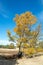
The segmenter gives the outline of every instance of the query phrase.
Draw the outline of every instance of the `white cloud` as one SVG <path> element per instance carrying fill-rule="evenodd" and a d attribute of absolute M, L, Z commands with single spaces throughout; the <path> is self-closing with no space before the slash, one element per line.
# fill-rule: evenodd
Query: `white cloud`
<path fill-rule="evenodd" d="M 7 12 L 4 8 L 2 3 L 0 3 L 0 14 L 5 18 L 9 18 L 9 15 L 8 17 Z"/>
<path fill-rule="evenodd" d="M 0 44 L 2 45 L 6 45 L 11 43 L 15 43 L 13 44 L 16 45 L 16 43 L 6 40 L 0 40 Z"/>
<path fill-rule="evenodd" d="M 0 13 L 4 18 L 9 18 L 9 16 L 4 13 Z"/>

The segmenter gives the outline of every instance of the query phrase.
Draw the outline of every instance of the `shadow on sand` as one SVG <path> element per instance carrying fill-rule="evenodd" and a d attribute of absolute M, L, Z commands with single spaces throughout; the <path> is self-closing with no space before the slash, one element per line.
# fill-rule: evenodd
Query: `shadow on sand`
<path fill-rule="evenodd" d="M 17 64 L 17 60 L 15 59 L 3 59 L 1 56 L 0 61 L 0 65 L 13 65 Z"/>

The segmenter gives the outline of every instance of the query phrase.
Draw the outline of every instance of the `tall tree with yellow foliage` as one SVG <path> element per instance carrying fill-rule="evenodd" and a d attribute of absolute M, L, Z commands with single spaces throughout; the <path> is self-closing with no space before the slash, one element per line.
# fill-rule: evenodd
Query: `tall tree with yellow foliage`
<path fill-rule="evenodd" d="M 31 31 L 31 27 L 35 24 L 37 20 L 35 16 L 31 14 L 33 13 L 30 12 L 26 12 L 24 13 L 19 15 L 17 14 L 14 19 L 14 20 L 16 23 L 16 28 L 15 26 L 14 31 L 18 37 L 18 42 L 20 43 L 19 50 L 20 52 L 21 44 L 24 43 L 30 43 L 30 46 L 34 46 L 34 45 L 36 42 L 38 34 L 39 34 L 39 28 L 38 29 L 38 30 L 33 31 L 32 29 Z M 37 26 L 39 27 L 40 27 L 41 26 Z"/>

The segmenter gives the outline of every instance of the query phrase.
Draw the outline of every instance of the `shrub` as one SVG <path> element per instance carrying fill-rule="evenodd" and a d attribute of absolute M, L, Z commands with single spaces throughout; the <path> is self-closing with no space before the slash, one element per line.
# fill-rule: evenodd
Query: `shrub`
<path fill-rule="evenodd" d="M 12 42 L 9 46 L 9 49 L 14 49 L 15 48 L 13 43 Z"/>
<path fill-rule="evenodd" d="M 25 55 L 30 57 L 34 55 L 36 52 L 35 48 L 31 47 L 32 48 L 24 48 L 23 52 L 24 52 Z"/>
<path fill-rule="evenodd" d="M 43 52 L 43 48 L 39 47 L 37 48 L 37 52 Z"/>

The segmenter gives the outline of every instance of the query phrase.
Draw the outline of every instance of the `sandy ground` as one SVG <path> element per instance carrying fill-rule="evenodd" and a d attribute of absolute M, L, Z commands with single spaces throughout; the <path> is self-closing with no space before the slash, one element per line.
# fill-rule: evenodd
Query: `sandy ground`
<path fill-rule="evenodd" d="M 0 65 L 43 65 L 43 56 L 37 56 L 39 57 L 30 58 L 26 59 L 26 58 L 19 59 L 16 61 L 13 59 L 8 60 L 0 59 Z"/>
<path fill-rule="evenodd" d="M 23 59 L 25 58 L 22 59 L 20 59 L 19 58 L 18 63 L 17 65 L 43 65 L 43 56 L 39 56 L 37 57 L 31 58 L 25 59 L 27 58 Z"/>
<path fill-rule="evenodd" d="M 0 48 L 0 55 L 3 56 L 12 56 L 18 54 L 19 50 L 18 48 L 14 49 L 10 49 Z"/>

